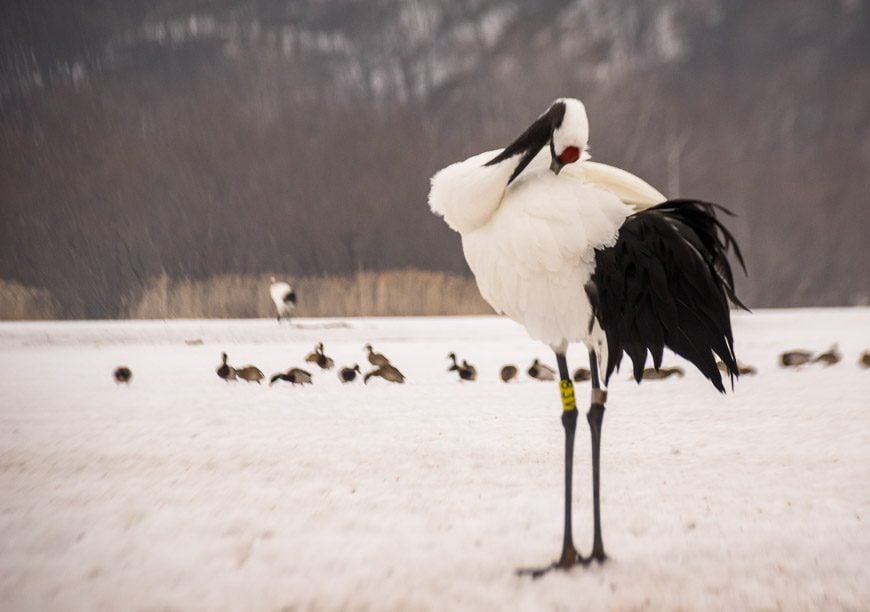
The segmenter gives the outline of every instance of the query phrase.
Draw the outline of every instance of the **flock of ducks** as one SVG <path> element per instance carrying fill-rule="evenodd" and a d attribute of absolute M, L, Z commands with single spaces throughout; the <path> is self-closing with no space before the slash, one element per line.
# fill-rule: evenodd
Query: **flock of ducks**
<path fill-rule="evenodd" d="M 447 355 L 451 362 L 448 372 L 456 371 L 461 381 L 476 381 L 477 373 L 476 368 L 463 359 L 462 364 L 458 363 L 455 353 L 451 352 Z M 536 358 L 526 371 L 530 378 L 541 381 L 555 381 L 557 372 L 551 367 L 542 363 Z M 658 380 L 667 378 L 673 375 L 683 377 L 685 373 L 681 367 L 663 367 L 657 370 L 653 368 L 646 368 L 643 372 L 643 380 Z M 500 371 L 500 377 L 503 382 L 507 383 L 518 379 L 519 369 L 514 365 L 510 364 L 502 367 Z M 591 380 L 591 372 L 588 368 L 580 367 L 574 371 L 572 377 L 574 382 L 585 382 Z M 741 374 L 755 373 L 755 368 L 748 366 L 742 366 Z"/>
<path fill-rule="evenodd" d="M 370 344 L 366 344 L 364 348 L 368 353 L 367 357 L 372 369 L 363 375 L 358 363 L 338 369 L 337 376 L 342 383 L 353 383 L 360 374 L 365 385 L 373 377 L 379 377 L 389 382 L 401 384 L 405 382 L 405 377 L 397 367 L 393 365 L 387 357 L 380 353 L 375 352 Z M 262 371 L 252 365 L 248 365 L 237 368 L 227 363 L 227 355 L 224 351 L 222 355 L 222 364 L 216 369 L 217 376 L 228 382 L 240 379 L 260 383 L 265 377 Z M 294 385 L 313 384 L 311 372 L 298 367 L 292 367 L 285 371 L 273 374 L 270 378 L 269 386 L 281 381 L 288 382 Z M 315 365 L 326 372 L 335 368 L 335 360 L 325 354 L 323 342 L 319 342 L 311 353 L 305 357 L 304 362 Z"/>
<path fill-rule="evenodd" d="M 360 375 L 366 385 L 371 377 L 379 377 L 389 382 L 401 384 L 405 382 L 405 377 L 387 357 L 375 351 L 370 344 L 365 344 L 364 349 L 372 369 L 363 375 L 358 363 L 338 369 L 337 376 L 342 383 L 353 383 Z M 844 357 L 835 343 L 827 351 L 815 352 L 804 349 L 789 350 L 779 355 L 779 365 L 784 368 L 800 368 L 814 364 L 833 365 L 840 362 Z M 235 367 L 228 364 L 228 355 L 223 351 L 221 364 L 216 371 L 217 375 L 226 382 L 240 380 L 260 383 L 265 377 L 260 369 L 251 364 Z M 294 385 L 312 384 L 312 373 L 301 368 L 292 367 L 285 371 L 273 374 L 270 378 L 269 386 L 281 381 L 288 382 Z M 477 368 L 464 359 L 460 362 L 453 351 L 446 356 L 450 363 L 447 372 L 456 372 L 460 382 L 473 382 L 477 380 Z M 305 362 L 315 365 L 326 372 L 335 368 L 335 361 L 325 354 L 323 342 L 319 342 L 305 358 Z M 556 379 L 556 371 L 536 358 L 526 371 L 530 378 L 541 381 L 552 381 Z M 686 374 L 681 367 L 662 367 L 657 370 L 653 368 L 644 368 L 642 380 L 660 380 L 675 376 L 681 378 Z M 133 376 L 129 366 L 118 366 L 112 374 L 118 384 L 129 384 Z M 500 369 L 500 379 L 507 383 L 518 379 L 519 370 L 515 365 L 509 364 Z M 591 380 L 591 371 L 582 367 L 575 370 L 572 377 L 575 383 Z M 758 372 L 755 367 L 738 362 L 739 375 L 754 375 Z M 859 356 L 858 365 L 870 370 L 870 350 L 866 350 Z M 717 364 L 724 373 L 727 369 L 721 361 Z"/>

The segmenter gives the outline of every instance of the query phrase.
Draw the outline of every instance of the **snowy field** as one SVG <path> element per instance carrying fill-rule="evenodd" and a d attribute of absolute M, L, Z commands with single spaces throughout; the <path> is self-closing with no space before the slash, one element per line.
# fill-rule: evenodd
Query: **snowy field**
<path fill-rule="evenodd" d="M 535 356 L 554 366 L 554 357 L 513 322 L 499 318 L 299 320 L 293 327 L 265 321 L 3 323 L 0 331 L 0 610 L 217 610 L 862 609 L 870 609 L 870 371 L 858 368 L 858 354 L 870 346 L 870 308 L 757 312 L 734 315 L 738 358 L 758 368 L 758 376 L 741 378 L 734 393 L 722 397 L 698 374 L 634 385 L 626 368 L 612 381 L 602 440 L 602 508 L 607 564 L 549 574 L 538 581 L 514 575 L 514 568 L 550 563 L 561 550 L 563 442 L 558 386 L 527 379 L 505 386 L 497 375 L 505 362 L 526 368 Z M 364 343 L 390 356 L 409 379 L 404 386 L 379 380 L 342 386 L 333 372 L 316 373 L 311 387 L 223 382 L 214 373 L 224 349 L 233 365 L 256 364 L 268 375 L 295 365 L 321 340 L 337 364 L 365 363 Z M 575 460 L 574 516 L 576 545 L 587 554 L 591 544 L 591 477 L 588 429 L 581 418 Z M 836 340 L 845 356 L 840 364 L 787 371 L 777 367 L 777 354 L 793 347 L 824 351 Z M 462 384 L 445 371 L 451 349 L 478 366 L 480 381 Z M 131 386 L 116 386 L 110 373 L 120 363 L 132 368 Z M 588 363 L 579 345 L 568 353 L 571 368 Z M 576 386 L 581 406 L 588 396 L 588 382 Z M 686 365 L 670 354 L 665 365 Z"/>

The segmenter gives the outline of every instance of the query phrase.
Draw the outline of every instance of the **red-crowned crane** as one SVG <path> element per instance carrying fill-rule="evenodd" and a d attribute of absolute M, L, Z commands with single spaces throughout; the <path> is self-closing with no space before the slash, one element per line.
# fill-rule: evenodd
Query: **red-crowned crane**
<path fill-rule="evenodd" d="M 558 99 L 505 149 L 483 153 L 441 169 L 431 180 L 430 208 L 461 236 L 464 253 L 483 297 L 498 311 L 524 325 L 531 337 L 549 345 L 555 351 L 559 370 L 565 434 L 565 501 L 563 549 L 558 560 L 546 568 L 520 571 L 537 577 L 549 570 L 606 559 L 601 533 L 599 493 L 600 434 L 607 395 L 604 388 L 626 352 L 632 361 L 634 377 L 640 383 L 649 351 L 658 369 L 666 346 L 692 363 L 723 393 L 725 389 L 715 358 L 719 355 L 732 382 L 737 374 L 728 300 L 742 307 L 733 290 L 733 278 L 727 255 L 732 248 L 743 267 L 743 259 L 731 234 L 715 216 L 720 206 L 696 200 L 669 200 L 642 180 L 620 169 L 588 161 L 588 118 L 583 104 L 575 98 Z M 571 499 L 573 448 L 577 409 L 565 354 L 571 342 L 583 342 L 589 351 L 592 384 L 591 403 L 587 416 L 592 443 L 594 538 L 590 557 L 584 558 L 574 547 L 571 526 Z"/>
<path fill-rule="evenodd" d="M 270 279 L 270 295 L 276 308 L 277 320 L 280 323 L 282 316 L 289 319 L 292 312 L 295 309 L 297 301 L 296 293 L 288 283 L 281 281 L 277 281 L 273 275 Z"/>

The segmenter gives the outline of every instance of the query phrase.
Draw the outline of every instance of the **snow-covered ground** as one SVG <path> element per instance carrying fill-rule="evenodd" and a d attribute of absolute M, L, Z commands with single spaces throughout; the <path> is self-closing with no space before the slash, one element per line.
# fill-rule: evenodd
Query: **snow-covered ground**
<path fill-rule="evenodd" d="M 857 367 L 858 354 L 870 346 L 870 308 L 760 312 L 734 315 L 738 357 L 760 371 L 739 381 L 733 394 L 721 396 L 693 370 L 682 379 L 629 383 L 626 367 L 611 384 L 602 442 L 602 504 L 607 563 L 533 580 L 513 574 L 516 567 L 547 564 L 559 553 L 562 527 L 563 436 L 557 385 L 527 379 L 506 386 L 497 377 L 503 363 L 526 367 L 536 355 L 553 364 L 548 349 L 529 340 L 521 328 L 503 318 L 303 320 L 293 327 L 266 321 L 0 323 L 0 607 L 4 610 L 199 610 L 806 609 L 868 609 L 870 593 L 870 371 Z M 363 344 L 370 342 L 402 368 L 409 382 L 341 385 L 334 374 L 316 372 L 310 388 L 223 382 L 214 373 L 224 349 L 233 365 L 256 364 L 268 374 L 297 365 L 320 339 L 338 364 L 365 363 Z M 588 429 L 581 418 L 575 460 L 574 519 L 577 545 L 586 554 L 591 544 L 591 497 Z M 845 356 L 841 364 L 788 371 L 777 368 L 777 353 L 792 348 L 826 349 L 836 340 Z M 445 371 L 450 349 L 478 366 L 480 381 L 463 385 Z M 120 363 L 132 368 L 131 386 L 116 386 L 110 373 Z M 568 353 L 571 368 L 588 363 L 581 346 Z M 576 388 L 581 405 L 589 393 L 586 382 Z"/>

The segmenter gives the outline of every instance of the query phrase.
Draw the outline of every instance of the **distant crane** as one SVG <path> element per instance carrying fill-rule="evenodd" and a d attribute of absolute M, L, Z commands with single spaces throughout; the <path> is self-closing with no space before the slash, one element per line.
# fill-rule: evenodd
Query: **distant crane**
<path fill-rule="evenodd" d="M 537 577 L 550 570 L 606 558 L 601 534 L 599 491 L 600 436 L 607 395 L 602 387 L 620 364 L 624 350 L 632 360 L 634 377 L 639 383 L 649 351 L 656 367 L 660 367 L 665 345 L 691 362 L 723 393 L 725 389 L 715 358 L 717 354 L 725 364 L 732 383 L 737 373 L 728 301 L 743 306 L 734 294 L 732 272 L 726 255 L 732 247 L 742 266 L 742 257 L 731 234 L 716 217 L 717 205 L 694 200 L 669 200 L 642 180 L 620 169 L 588 161 L 588 120 L 584 104 L 575 98 L 558 99 L 504 150 L 483 153 L 441 169 L 431 180 L 429 207 L 461 235 L 464 254 L 483 297 L 500 313 L 504 313 L 525 326 L 531 336 L 548 344 L 557 355 L 565 434 L 565 503 L 563 547 L 559 559 L 547 568 L 520 571 Z M 565 355 L 570 342 L 583 342 L 589 351 L 592 380 L 591 405 L 587 415 L 592 441 L 594 539 L 590 558 L 583 558 L 574 547 L 571 524 L 571 493 L 574 435 L 578 413 Z"/>
<path fill-rule="evenodd" d="M 280 323 L 282 317 L 289 319 L 292 312 L 295 309 L 297 301 L 296 293 L 287 282 L 277 281 L 273 275 L 270 280 L 270 295 L 275 305 L 277 316 L 277 321 Z"/>

